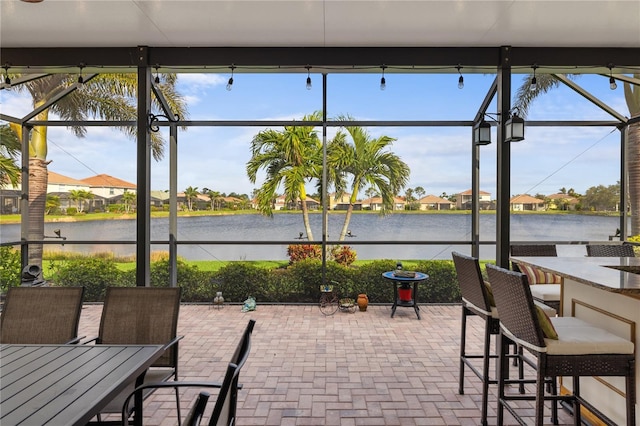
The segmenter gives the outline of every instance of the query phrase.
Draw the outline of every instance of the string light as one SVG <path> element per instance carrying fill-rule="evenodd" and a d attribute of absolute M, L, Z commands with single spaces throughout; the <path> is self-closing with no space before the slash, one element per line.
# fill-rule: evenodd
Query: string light
<path fill-rule="evenodd" d="M 84 63 L 80 63 L 79 66 L 79 75 L 77 81 L 77 85 L 75 85 L 79 88 L 83 87 L 84 83 L 84 80 L 82 74 L 83 69 L 85 66 L 85 64 Z"/>
<path fill-rule="evenodd" d="M 310 72 L 311 66 L 307 65 L 305 68 L 307 69 L 308 73 L 308 75 L 306 81 L 306 88 L 307 90 L 311 90 L 312 88 L 312 83 L 310 75 Z"/>
<path fill-rule="evenodd" d="M 459 72 L 458 87 L 459 89 L 463 89 L 464 87 L 464 78 L 461 73 L 462 66 L 460 65 L 459 65 L 455 67 L 458 71 Z"/>
<path fill-rule="evenodd" d="M 537 85 L 536 70 L 538 67 L 538 66 L 534 64 L 532 67 L 533 69 L 533 75 L 529 89 L 532 92 L 537 90 Z"/>
<path fill-rule="evenodd" d="M 10 68 L 9 64 L 5 64 L 3 67 L 5 71 L 5 75 L 4 82 L 2 85 L 2 88 L 10 88 L 11 86 L 11 81 L 8 75 L 8 69 Z"/>
<path fill-rule="evenodd" d="M 231 77 L 230 77 L 226 86 L 226 90 L 231 92 L 234 81 L 233 77 L 234 73 L 234 69 L 237 68 L 233 65 L 230 66 L 231 72 Z"/>
<path fill-rule="evenodd" d="M 384 91 L 386 88 L 386 80 L 384 74 L 387 67 L 386 65 L 382 65 L 381 67 L 382 71 L 382 76 L 380 82 L 380 90 Z"/>
<path fill-rule="evenodd" d="M 617 89 L 617 85 L 615 80 L 612 74 L 612 68 L 615 67 L 611 64 L 610 63 L 608 67 L 610 70 L 610 77 L 609 81 L 610 87 L 611 90 L 615 90 Z"/>

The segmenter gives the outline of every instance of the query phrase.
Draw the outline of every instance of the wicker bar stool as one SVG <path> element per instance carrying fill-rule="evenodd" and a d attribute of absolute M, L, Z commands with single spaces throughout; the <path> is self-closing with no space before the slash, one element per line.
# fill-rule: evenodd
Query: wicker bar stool
<path fill-rule="evenodd" d="M 462 298 L 462 310 L 460 356 L 459 381 L 459 394 L 464 394 L 465 365 L 482 381 L 482 401 L 481 424 L 487 426 L 488 384 L 497 384 L 497 379 L 489 379 L 489 365 L 490 359 L 497 359 L 497 354 L 490 356 L 491 335 L 497 335 L 499 331 L 499 321 L 496 308 L 491 306 L 492 297 L 483 281 L 478 259 L 460 254 L 452 251 L 452 255 L 456 270 Z M 484 322 L 484 346 L 483 354 L 466 354 L 466 334 L 467 316 L 479 316 Z M 473 359 L 483 359 L 481 372 L 471 361 Z"/>
<path fill-rule="evenodd" d="M 459 381 L 459 394 L 464 394 L 465 365 L 482 381 L 482 396 L 481 425 L 487 425 L 488 388 L 490 384 L 497 384 L 497 378 L 490 378 L 489 369 L 490 359 L 498 359 L 497 350 L 493 355 L 490 353 L 491 335 L 497 335 L 499 331 L 499 316 L 491 293 L 490 284 L 484 282 L 478 259 L 461 254 L 457 252 L 452 252 L 463 303 L 462 306 Z M 468 316 L 477 316 L 484 321 L 484 345 L 482 354 L 467 354 L 466 349 L 466 333 L 467 320 Z M 547 306 L 542 307 L 550 315 L 555 316 L 555 310 Z M 472 361 L 482 359 L 482 370 L 480 371 Z M 523 369 L 520 365 L 520 377 L 523 377 Z M 510 355 L 516 359 L 518 355 Z M 514 344 L 514 353 L 517 351 Z"/>
<path fill-rule="evenodd" d="M 557 250 L 555 244 L 511 244 L 510 247 L 510 252 L 512 256 L 523 256 L 546 257 L 557 257 Z"/>
<path fill-rule="evenodd" d="M 587 256 L 592 257 L 635 257 L 635 253 L 632 245 L 622 243 L 624 244 L 590 244 L 586 245 Z"/>
<path fill-rule="evenodd" d="M 560 399 L 573 403 L 574 425 L 581 425 L 580 410 L 581 404 L 607 424 L 615 424 L 612 420 L 580 396 L 580 376 L 625 376 L 626 408 L 626 425 L 635 426 L 635 366 L 634 343 L 574 317 L 545 318 L 536 311 L 526 275 L 487 264 L 487 270 L 497 307 L 500 313 L 498 395 L 498 425 L 502 425 L 505 407 L 521 424 L 525 424 L 516 406 L 511 401 L 535 400 L 535 425 L 543 425 L 544 401 L 550 399 L 555 406 Z M 536 368 L 535 394 L 517 395 L 506 393 L 507 386 L 520 381 L 508 379 L 509 363 L 506 356 L 511 343 L 516 343 L 527 350 L 534 358 L 523 356 L 522 360 Z M 573 395 L 545 394 L 544 377 L 554 377 L 572 376 Z"/>

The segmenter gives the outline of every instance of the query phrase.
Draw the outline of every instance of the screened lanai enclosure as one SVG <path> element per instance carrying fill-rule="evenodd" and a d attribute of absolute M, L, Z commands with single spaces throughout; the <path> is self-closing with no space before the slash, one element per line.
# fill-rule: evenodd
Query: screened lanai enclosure
<path fill-rule="evenodd" d="M 581 36 L 549 39 L 530 23 L 506 19 L 526 12 L 539 18 L 544 15 L 535 2 L 484 2 L 493 24 L 469 25 L 479 13 L 477 2 L 267 2 L 271 9 L 254 2 L 190 2 L 216 15 L 217 28 L 186 10 L 184 17 L 174 9 L 180 2 L 115 2 L 123 17 L 140 18 L 150 37 L 126 19 L 119 23 L 100 1 L 79 12 L 68 2 L 3 2 L 0 58 L 4 69 L 0 119 L 21 131 L 21 184 L 3 187 L 5 201 L 13 189 L 22 224 L 2 224 L 2 244 L 22 248 L 24 266 L 48 248 L 88 253 L 105 252 L 135 256 L 138 285 L 148 285 L 151 252 L 168 251 L 173 265 L 178 257 L 194 260 L 284 260 L 290 246 L 318 245 L 325 263 L 335 245 L 349 245 L 360 259 L 449 259 L 452 249 L 507 265 L 511 241 L 552 241 L 568 253 L 579 243 L 632 236 L 640 204 L 639 131 L 640 8 L 633 2 L 607 2 L 608 19 L 619 18 L 621 25 L 598 21 L 605 12 L 594 3 L 580 13 L 558 1 L 559 15 L 573 14 L 600 34 L 619 31 L 615 37 L 597 40 L 577 23 Z M 33 188 L 41 184 L 33 170 L 45 168 L 50 193 L 104 187 L 106 205 L 115 181 L 89 182 L 88 178 L 104 175 L 135 185 L 131 220 L 45 224 L 34 228 L 34 215 L 44 215 L 45 201 L 35 199 Z M 28 32 L 13 20 L 43 18 L 56 3 L 70 14 L 73 37 L 56 34 L 51 41 L 43 30 Z M 617 186 L 614 202 L 576 206 L 566 201 L 572 191 L 597 194 Z M 301 17 L 289 34 L 281 30 L 271 33 L 285 4 Z M 275 139 L 305 144 L 303 160 L 279 151 Z M 127 98 L 135 107 L 117 112 L 97 103 L 100 96 L 118 101 Z M 607 215 L 535 214 L 550 210 L 608 210 Z M 362 16 L 380 24 L 378 35 L 340 13 Z M 44 135 L 47 152 L 34 163 L 33 141 Z M 247 18 L 261 11 L 274 19 L 270 25 Z M 232 16 L 242 23 L 243 33 L 224 24 Z M 65 112 L 69 104 L 85 107 L 86 115 Z M 549 24 L 556 35 L 565 33 L 555 18 Z M 169 211 L 168 217 L 152 218 L 162 206 Z M 112 28 L 108 29 L 93 15 L 101 13 Z M 92 22 L 105 40 L 87 30 Z M 517 21 L 528 38 L 510 25 Z M 315 21 L 324 22 L 321 38 Z M 564 201 L 553 201 L 557 194 L 565 194 Z M 411 15 L 422 12 L 422 23 Z M 176 21 L 166 20 L 173 10 Z"/>

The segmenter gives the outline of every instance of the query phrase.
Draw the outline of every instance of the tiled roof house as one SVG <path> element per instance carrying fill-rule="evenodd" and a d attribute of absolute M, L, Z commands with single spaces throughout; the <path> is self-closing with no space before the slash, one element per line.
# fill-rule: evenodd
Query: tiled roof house
<path fill-rule="evenodd" d="M 540 211 L 545 210 L 545 205 L 544 201 L 526 194 L 522 194 L 512 197 L 510 200 L 510 209 L 513 211 Z"/>
<path fill-rule="evenodd" d="M 420 203 L 420 210 L 450 210 L 454 204 L 452 201 L 433 195 L 428 195 L 417 201 Z"/>
<path fill-rule="evenodd" d="M 136 185 L 118 178 L 105 174 L 101 174 L 79 180 L 91 186 L 91 191 L 96 195 L 108 198 L 124 194 L 126 192 L 131 192 L 135 193 L 137 189 Z"/>
<path fill-rule="evenodd" d="M 468 210 L 471 209 L 472 195 L 472 190 L 470 189 L 456 194 L 456 208 Z M 479 193 L 479 200 L 480 208 L 484 209 L 483 205 L 491 204 L 491 193 L 480 190 Z"/>

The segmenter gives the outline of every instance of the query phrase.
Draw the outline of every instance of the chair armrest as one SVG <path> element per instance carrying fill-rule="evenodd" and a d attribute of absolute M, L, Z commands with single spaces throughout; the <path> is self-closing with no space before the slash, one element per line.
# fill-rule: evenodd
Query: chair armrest
<path fill-rule="evenodd" d="M 96 342 L 99 338 L 98 336 L 95 336 L 87 340 L 81 342 L 81 344 L 87 344 L 92 342 Z"/>
<path fill-rule="evenodd" d="M 185 337 L 183 336 L 177 336 L 169 342 L 164 345 L 164 349 L 166 350 L 170 347 L 176 344 L 182 339 Z"/>
<path fill-rule="evenodd" d="M 79 344 L 81 340 L 85 338 L 87 336 L 79 336 L 66 342 L 64 343 L 67 344 Z"/>
<path fill-rule="evenodd" d="M 130 402 L 133 396 L 142 391 L 149 388 L 175 388 L 184 387 L 217 388 L 222 388 L 222 382 L 189 381 L 167 381 L 165 382 L 150 382 L 139 386 L 130 393 L 125 400 L 122 410 L 122 425 L 126 426 L 128 425 L 129 409 Z"/>

